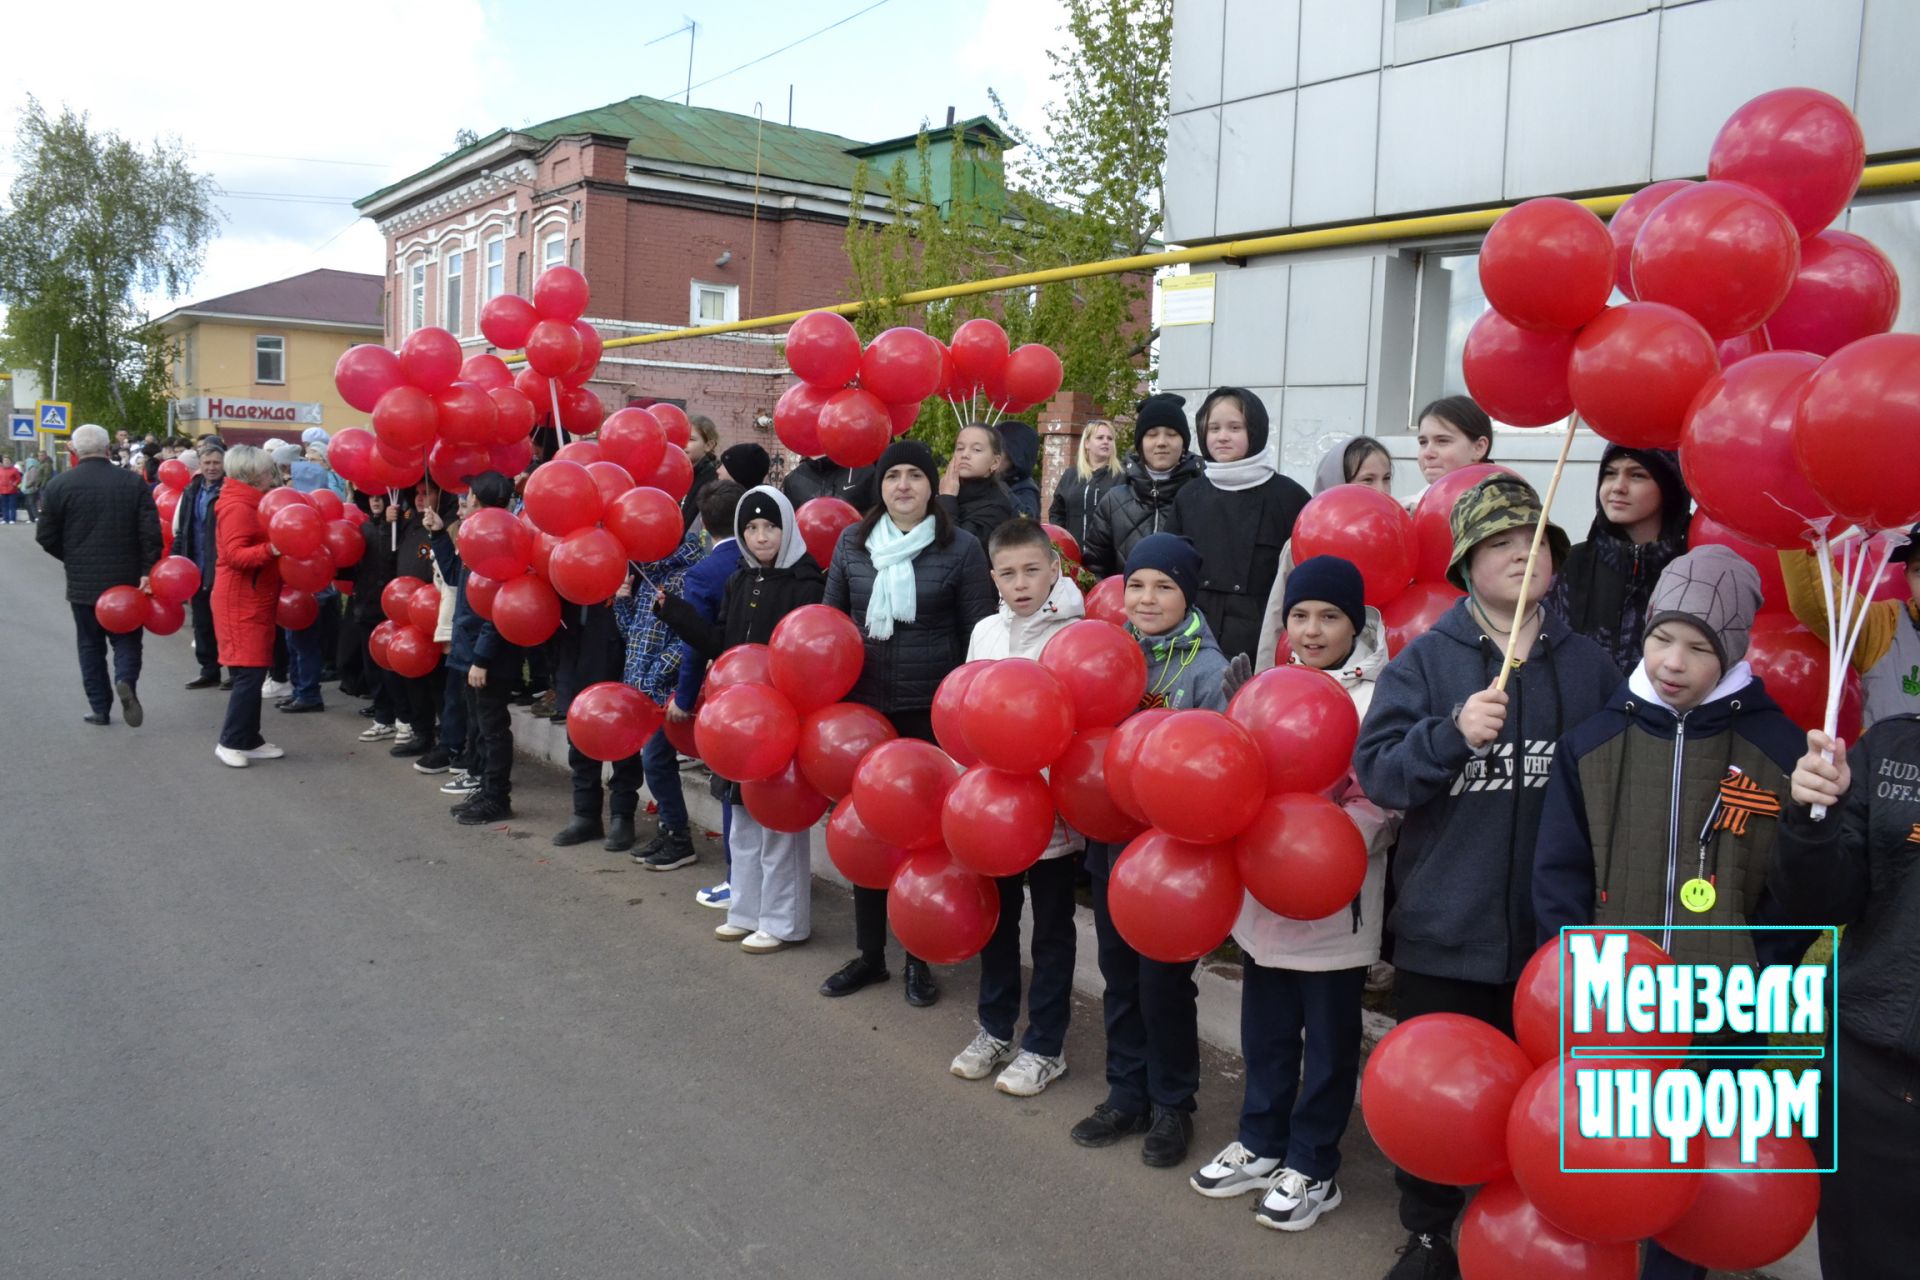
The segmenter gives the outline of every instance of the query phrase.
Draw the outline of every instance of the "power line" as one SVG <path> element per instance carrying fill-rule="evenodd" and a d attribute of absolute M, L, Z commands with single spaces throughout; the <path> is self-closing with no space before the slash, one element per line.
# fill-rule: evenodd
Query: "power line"
<path fill-rule="evenodd" d="M 326 165 L 383 169 L 391 167 L 389 163 L 327 159 L 266 153 L 205 148 L 196 148 L 200 153 Z"/>
<path fill-rule="evenodd" d="M 792 49 L 887 4 L 891 0 L 875 0 L 877 1 L 830 24 L 736 67 L 690 86 L 684 92 L 691 94 L 691 90 L 704 87 Z"/>
<path fill-rule="evenodd" d="M 220 190 L 216 194 L 216 198 L 248 199 L 275 202 L 304 203 L 347 206 L 353 203 L 352 197 L 323 195 L 312 193 L 294 193 Z"/>

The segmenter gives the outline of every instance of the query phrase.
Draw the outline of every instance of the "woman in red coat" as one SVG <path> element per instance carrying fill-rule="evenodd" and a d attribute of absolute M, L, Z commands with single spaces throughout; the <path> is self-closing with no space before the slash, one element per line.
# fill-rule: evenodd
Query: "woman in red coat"
<path fill-rule="evenodd" d="M 230 672 L 233 687 L 215 754 L 221 762 L 232 767 L 247 767 L 253 760 L 282 758 L 283 750 L 265 741 L 260 730 L 261 690 L 272 661 L 280 581 L 276 549 L 272 547 L 258 509 L 263 495 L 277 484 L 277 469 L 268 455 L 258 448 L 239 444 L 226 453 L 226 478 L 216 502 L 217 568 L 211 602 L 219 660 Z"/>

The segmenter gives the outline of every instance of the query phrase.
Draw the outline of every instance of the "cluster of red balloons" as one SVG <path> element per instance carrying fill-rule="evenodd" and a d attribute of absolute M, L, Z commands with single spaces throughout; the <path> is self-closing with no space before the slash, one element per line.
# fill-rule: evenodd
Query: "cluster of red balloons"
<path fill-rule="evenodd" d="M 177 459 L 168 459 L 160 464 L 158 470 L 159 485 L 154 494 L 163 538 L 163 553 L 170 553 L 173 540 L 173 523 L 184 490 L 191 480 L 193 473 L 187 464 Z"/>
<path fill-rule="evenodd" d="M 262 495 L 257 511 L 271 545 L 280 552 L 277 562 L 283 589 L 283 606 L 288 592 L 309 597 L 327 588 L 342 571 L 358 563 L 366 549 L 361 527 L 368 516 L 356 506 L 345 502 L 329 488 L 306 493 L 282 486 Z M 297 604 L 281 609 L 282 619 L 306 616 L 306 607 Z M 282 620 L 279 625 L 301 630 L 293 622 Z"/>
<path fill-rule="evenodd" d="M 1561 1006 L 1565 957 L 1559 939 L 1534 954 L 1516 985 L 1512 1039 L 1477 1018 L 1434 1013 L 1403 1021 L 1373 1050 L 1362 1079 L 1361 1106 L 1371 1136 L 1396 1166 L 1432 1182 L 1481 1188 L 1463 1220 L 1460 1249 L 1463 1274 L 1507 1280 L 1539 1280 L 1543 1277 L 1630 1280 L 1639 1273 L 1639 1240 L 1652 1239 L 1683 1259 L 1718 1270 L 1743 1271 L 1770 1264 L 1794 1248 L 1812 1224 L 1819 1203 L 1818 1164 L 1804 1138 L 1766 1135 L 1755 1165 L 1740 1165 L 1735 1140 L 1703 1137 L 1689 1148 L 1689 1164 L 1674 1166 L 1664 1136 L 1588 1138 L 1569 1120 L 1580 1113 L 1575 1076 L 1564 1053 L 1581 1044 L 1651 1051 L 1685 1050 L 1691 1037 L 1670 1032 L 1573 1032 L 1573 1010 Z M 1628 932 L 1627 964 L 1673 964 L 1670 956 L 1642 935 Z M 1590 1065 L 1660 1069 L 1661 1059 L 1596 1061 Z M 1609 1170 L 1599 1183 L 1579 1170 Z"/>
<path fill-rule="evenodd" d="M 409 575 L 391 579 L 381 592 L 381 608 L 387 619 L 377 624 L 369 636 L 369 651 L 376 665 L 407 678 L 420 678 L 430 674 L 440 659 L 440 648 L 434 638 L 441 611 L 442 593 L 437 585 Z M 279 607 L 282 626 L 288 626 L 289 596 L 283 589 Z"/>
<path fill-rule="evenodd" d="M 801 456 L 826 456 L 838 465 L 857 467 L 875 463 L 891 439 L 906 433 L 917 419 L 923 400 L 937 395 L 956 405 L 982 392 L 999 413 L 1018 413 L 1052 397 L 1061 383 L 1062 365 L 1054 351 L 1040 344 L 1028 344 L 1010 352 L 1007 334 L 996 322 L 982 317 L 959 325 L 949 346 L 919 329 L 897 327 L 878 334 L 864 350 L 852 325 L 838 313 L 822 311 L 806 314 L 789 329 L 786 342 L 787 363 L 801 380 L 783 394 L 774 409 L 775 432 L 783 444 Z"/>

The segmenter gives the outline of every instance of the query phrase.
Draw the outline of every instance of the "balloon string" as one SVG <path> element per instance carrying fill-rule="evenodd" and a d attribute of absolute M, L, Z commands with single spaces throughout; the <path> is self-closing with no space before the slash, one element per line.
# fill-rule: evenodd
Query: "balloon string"
<path fill-rule="evenodd" d="M 557 379 L 549 378 L 549 386 L 552 399 L 552 410 L 554 423 L 560 446 L 564 448 L 567 443 L 566 432 L 563 424 L 557 387 Z"/>
<path fill-rule="evenodd" d="M 1525 658 L 1522 654 L 1517 661 L 1515 652 L 1528 608 L 1528 598 L 1534 573 L 1550 518 L 1552 505 L 1569 459 L 1571 444 L 1578 428 L 1579 416 L 1577 412 L 1570 417 L 1566 433 L 1542 503 L 1541 519 L 1536 524 L 1521 582 L 1519 598 L 1511 620 L 1506 649 L 1499 674 L 1494 685 L 1495 690 L 1504 693 L 1511 674 Z"/>
<path fill-rule="evenodd" d="M 1836 733 L 1845 680 L 1871 605 L 1865 591 L 1883 575 L 1894 551 L 1907 540 L 1897 533 L 1878 534 L 1879 556 L 1870 574 L 1866 568 L 1873 556 L 1872 535 L 1853 542 L 1849 535 L 1830 541 L 1826 534 L 1826 521 L 1819 521 L 1815 530 L 1815 547 L 1820 563 L 1822 587 L 1828 608 L 1828 644 L 1829 653 L 1828 696 L 1822 728 L 1830 740 Z M 1837 578 L 1830 563 L 1830 554 L 1837 542 L 1841 561 Z M 1816 804 L 1810 812 L 1815 821 L 1825 818 L 1828 806 Z M 1829 764 L 1835 759 L 1831 746 L 1821 754 Z"/>
<path fill-rule="evenodd" d="M 650 580 L 641 566 L 636 562 L 629 560 L 629 566 L 639 578 L 647 587 L 650 592 L 656 592 L 660 590 Z"/>
<path fill-rule="evenodd" d="M 397 519 L 390 523 L 390 550 L 397 553 L 397 541 L 398 523 Z M 388 491 L 389 499 L 389 507 L 397 507 L 398 497 L 398 490 L 390 487 Z"/>

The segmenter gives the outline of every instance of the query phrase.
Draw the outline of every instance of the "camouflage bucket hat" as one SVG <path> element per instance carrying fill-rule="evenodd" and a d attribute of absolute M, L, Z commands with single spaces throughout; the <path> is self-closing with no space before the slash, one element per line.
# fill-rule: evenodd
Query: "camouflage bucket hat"
<path fill-rule="evenodd" d="M 1451 511 L 1450 524 L 1454 545 L 1446 575 L 1448 581 L 1464 592 L 1469 589 L 1466 578 L 1466 563 L 1473 548 L 1489 538 L 1512 529 L 1529 527 L 1542 521 L 1542 503 L 1533 488 L 1523 480 L 1513 475 L 1492 475 L 1461 495 Z M 1557 525 L 1547 524 L 1546 541 L 1556 573 L 1562 565 L 1571 549 L 1567 536 Z"/>

